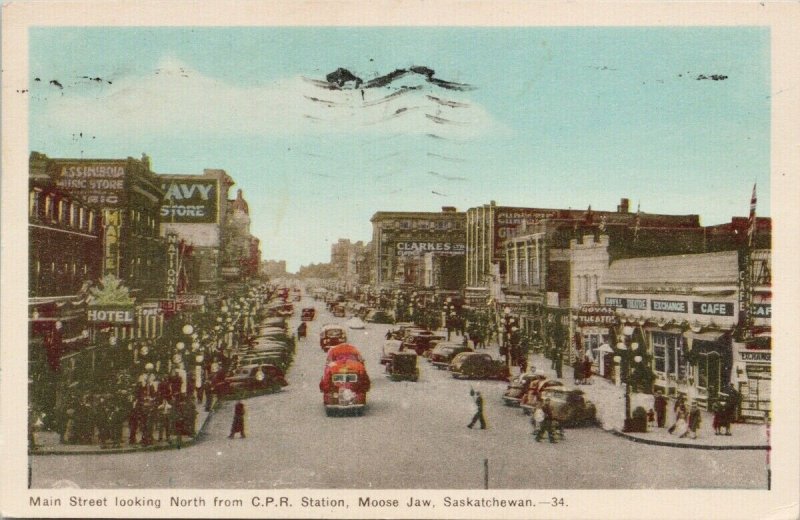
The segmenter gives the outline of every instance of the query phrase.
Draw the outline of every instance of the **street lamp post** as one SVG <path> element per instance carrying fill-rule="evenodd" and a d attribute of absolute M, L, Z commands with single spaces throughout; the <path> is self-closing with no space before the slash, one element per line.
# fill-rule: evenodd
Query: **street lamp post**
<path fill-rule="evenodd" d="M 641 363 L 642 357 L 637 353 L 639 345 L 635 342 L 632 342 L 629 348 L 623 340 L 617 344 L 617 350 L 624 355 L 625 387 L 625 415 L 623 429 L 626 432 L 634 430 L 632 422 L 631 411 L 631 367 L 634 362 L 637 364 Z M 623 356 L 617 355 L 613 359 L 619 366 L 623 360 Z"/>

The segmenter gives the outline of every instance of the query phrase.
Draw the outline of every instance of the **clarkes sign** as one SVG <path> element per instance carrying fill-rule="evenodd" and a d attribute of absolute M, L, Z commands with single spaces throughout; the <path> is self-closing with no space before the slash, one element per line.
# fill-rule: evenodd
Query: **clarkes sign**
<path fill-rule="evenodd" d="M 165 192 L 160 211 L 162 223 L 216 223 L 218 219 L 218 181 L 214 179 L 168 179 L 167 176 L 161 176 L 162 188 Z"/>
<path fill-rule="evenodd" d="M 405 241 L 396 243 L 396 256 L 410 256 L 423 255 L 426 253 L 431 253 L 443 256 L 456 256 L 465 254 L 465 244 L 461 243 L 416 241 Z"/>

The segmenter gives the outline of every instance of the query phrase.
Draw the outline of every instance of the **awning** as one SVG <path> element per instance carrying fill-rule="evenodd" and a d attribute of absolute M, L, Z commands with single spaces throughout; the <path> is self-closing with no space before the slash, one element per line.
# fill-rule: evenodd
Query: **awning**
<path fill-rule="evenodd" d="M 720 331 L 710 332 L 712 331 L 704 332 L 699 332 L 687 331 L 687 336 L 691 335 L 692 339 L 696 341 L 716 342 L 721 338 L 724 333 Z"/>

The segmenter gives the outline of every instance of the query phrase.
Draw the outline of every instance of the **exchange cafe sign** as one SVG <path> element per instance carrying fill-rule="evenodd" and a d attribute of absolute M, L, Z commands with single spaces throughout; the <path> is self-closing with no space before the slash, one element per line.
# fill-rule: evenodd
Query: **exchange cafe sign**
<path fill-rule="evenodd" d="M 214 179 L 183 179 L 167 180 L 162 176 L 162 188 L 165 192 L 160 211 L 163 223 L 216 223 L 218 216 L 218 181 Z"/>
<path fill-rule="evenodd" d="M 618 324 L 618 319 L 615 311 L 615 307 L 610 305 L 583 305 L 580 309 L 576 319 L 579 326 L 612 326 Z"/>
<path fill-rule="evenodd" d="M 426 253 L 432 253 L 443 256 L 456 256 L 465 254 L 465 244 L 461 243 L 441 242 L 415 241 L 402 241 L 396 243 L 396 256 L 412 256 L 423 255 Z"/>
<path fill-rule="evenodd" d="M 135 314 L 133 306 L 101 306 L 89 308 L 87 312 L 87 322 L 92 323 L 125 324 L 134 324 Z"/>

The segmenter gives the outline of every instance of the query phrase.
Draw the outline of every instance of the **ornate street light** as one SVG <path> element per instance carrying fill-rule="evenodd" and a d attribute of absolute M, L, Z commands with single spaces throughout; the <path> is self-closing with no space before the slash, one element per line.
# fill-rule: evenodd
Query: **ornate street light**
<path fill-rule="evenodd" d="M 630 349 L 623 340 L 617 344 L 617 350 L 623 355 L 617 355 L 613 358 L 616 364 L 620 367 L 624 355 L 625 367 L 625 415 L 623 429 L 625 431 L 633 431 L 631 416 L 631 368 L 634 363 L 638 364 L 642 362 L 643 357 L 637 354 L 639 345 L 635 342 L 630 343 Z M 629 335 L 624 336 L 629 338 Z"/>

